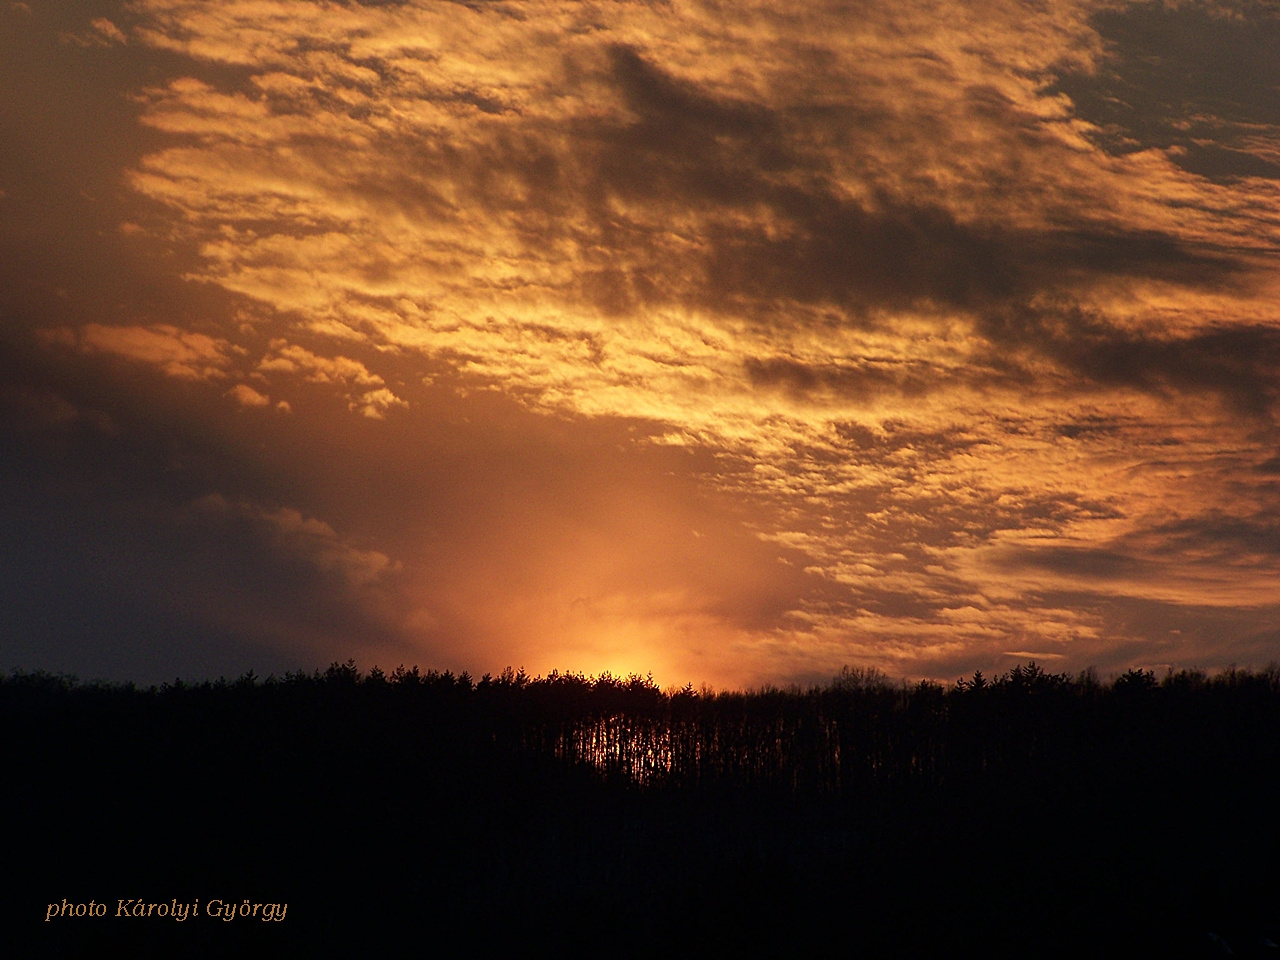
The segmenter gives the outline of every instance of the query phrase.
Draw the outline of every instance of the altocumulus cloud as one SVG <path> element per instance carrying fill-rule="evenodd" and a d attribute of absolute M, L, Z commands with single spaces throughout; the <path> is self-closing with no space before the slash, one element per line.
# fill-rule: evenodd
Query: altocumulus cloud
<path fill-rule="evenodd" d="M 140 0 L 75 34 L 115 57 L 152 56 L 166 67 L 131 89 L 148 144 L 121 174 L 136 203 L 130 234 L 187 250 L 183 277 L 240 305 L 188 330 L 175 322 L 50 324 L 47 346 L 115 356 L 181 380 L 220 382 L 218 392 L 247 407 L 320 389 L 390 433 L 459 399 L 496 394 L 526 415 L 582 429 L 605 423 L 632 445 L 681 447 L 706 498 L 744 505 L 743 529 L 777 555 L 780 598 L 764 617 L 656 586 L 642 599 L 604 591 L 594 603 L 621 634 L 686 602 L 700 631 L 726 630 L 725 654 L 759 676 L 819 676 L 846 661 L 928 676 L 997 663 L 1011 652 L 1039 651 L 1057 663 L 1228 662 L 1274 627 L 1274 552 L 1258 548 L 1274 525 L 1280 328 L 1274 314 L 1280 116 L 1258 90 L 1275 84 L 1264 41 L 1280 28 L 1273 10 L 1253 4 L 940 2 L 772 4 L 510 2 L 486 5 Z M 389 552 L 343 553 L 334 536 L 228 498 L 223 509 L 349 577 Z M 1168 610 L 1230 610 L 1215 645 L 1202 630 L 1171 641 Z"/>

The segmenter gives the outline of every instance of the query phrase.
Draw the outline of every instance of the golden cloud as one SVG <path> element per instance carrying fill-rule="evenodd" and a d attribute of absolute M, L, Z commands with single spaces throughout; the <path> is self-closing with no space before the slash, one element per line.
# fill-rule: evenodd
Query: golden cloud
<path fill-rule="evenodd" d="M 64 328 L 48 331 L 44 335 L 47 341 L 74 345 L 85 351 L 104 353 L 155 366 L 168 376 L 188 380 L 207 380 L 223 378 L 236 350 L 227 340 L 162 324 L 148 326 L 112 326 L 90 323 L 76 330 Z"/>
<path fill-rule="evenodd" d="M 271 341 L 256 373 L 330 385 L 368 418 L 408 404 L 358 357 L 377 356 L 460 391 L 491 387 L 548 416 L 649 421 L 659 441 L 712 451 L 720 460 L 706 487 L 751 503 L 759 537 L 805 552 L 814 589 L 794 602 L 791 619 L 755 641 L 822 659 L 838 649 L 886 661 L 948 660 L 956 649 L 1047 649 L 1104 631 L 1095 604 L 1065 605 L 1058 594 L 1148 596 L 1188 605 L 1253 602 L 1274 571 L 1271 554 L 1205 574 L 1189 552 L 1176 562 L 1084 570 L 1083 559 L 1118 544 L 1149 559 L 1177 540 L 1169 518 L 1204 519 L 1234 503 L 1240 522 L 1265 527 L 1266 477 L 1238 468 L 1270 457 L 1280 342 L 1274 311 L 1277 179 L 1199 176 L 1173 145 L 1109 149 L 1114 131 L 1085 117 L 1069 92 L 1115 75 L 1124 52 L 1102 34 L 1104 3 L 1057 3 L 1031 17 L 1020 2 L 914 2 L 864 6 L 855 18 L 844 5 L 534 3 L 491 5 L 139 0 L 131 38 L 190 58 L 192 74 L 147 89 L 143 122 L 174 138 L 130 172 L 135 191 L 166 206 L 200 258 L 190 276 L 268 305 L 292 331 Z M 160 326 L 80 330 L 80 343 L 194 379 L 224 376 L 231 342 Z M 1280 138 L 1261 123 L 1246 146 L 1262 159 Z M 206 65 L 237 67 L 246 80 L 232 84 Z M 268 399 L 243 384 L 232 392 L 242 403 Z"/>

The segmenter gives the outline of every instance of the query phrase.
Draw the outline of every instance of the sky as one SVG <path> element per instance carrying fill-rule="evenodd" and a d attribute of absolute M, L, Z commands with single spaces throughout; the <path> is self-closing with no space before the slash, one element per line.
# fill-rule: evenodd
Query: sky
<path fill-rule="evenodd" d="M 941 681 L 1034 659 L 1054 671 L 1260 666 L 1280 658 L 1280 7 L 1262 2 L 585 0 L 347 0 L 2 0 L 0 33 L 0 667 L 142 682 L 310 669 L 353 656 L 362 667 L 652 673 L 658 682 L 736 687 L 824 681 L 846 665 Z"/>

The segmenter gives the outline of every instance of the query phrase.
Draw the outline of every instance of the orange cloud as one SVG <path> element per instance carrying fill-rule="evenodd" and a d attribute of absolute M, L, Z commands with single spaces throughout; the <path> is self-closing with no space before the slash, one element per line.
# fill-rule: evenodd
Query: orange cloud
<path fill-rule="evenodd" d="M 269 352 L 256 367 L 260 373 L 300 373 L 308 382 L 338 385 L 349 391 L 349 408 L 373 419 L 382 419 L 389 408 L 396 407 L 407 408 L 408 404 L 386 387 L 382 377 L 370 372 L 363 363 L 344 356 L 324 357 L 281 339 L 275 339 L 270 342 Z"/>
<path fill-rule="evenodd" d="M 132 190 L 165 211 L 170 234 L 193 251 L 188 277 L 260 306 L 270 331 L 209 336 L 166 326 L 84 326 L 68 334 L 81 349 L 122 356 L 190 381 L 233 377 L 237 357 L 262 356 L 251 375 L 277 395 L 290 377 L 331 390 L 363 421 L 422 408 L 406 383 L 463 399 L 492 393 L 553 422 L 642 425 L 636 444 L 685 450 L 707 496 L 745 505 L 751 538 L 780 553 L 787 598 L 748 626 L 695 591 L 609 582 L 610 551 L 586 572 L 561 556 L 555 577 L 509 595 L 481 634 L 536 620 L 542 643 L 557 635 L 587 660 L 657 649 L 663 633 L 695 663 L 696 634 L 718 635 L 736 663 L 785 664 L 792 675 L 816 675 L 852 658 L 896 672 L 925 672 L 1020 650 L 1065 657 L 1134 635 L 1117 602 L 1262 609 L 1275 571 L 1272 507 L 1280 345 L 1271 250 L 1280 239 L 1280 117 L 1244 83 L 1210 85 L 1165 63 L 1191 51 L 1202 65 L 1252 54 L 1231 18 L 1181 5 L 1055 4 L 1031 17 L 1018 2 L 872 4 L 736 5 L 529 2 L 518 6 L 338 5 L 300 0 L 138 0 L 127 40 L 186 57 L 187 76 L 161 78 L 139 94 L 143 123 L 164 140 L 127 172 Z M 1143 46 L 1150 17 L 1181 44 L 1162 57 Z M 267 406 L 268 394 L 241 382 L 227 392 L 243 406 Z M 1276 24 L 1262 15 L 1251 28 L 1271 38 Z"/>
<path fill-rule="evenodd" d="M 179 379 L 207 380 L 225 377 L 234 349 L 227 340 L 160 324 L 149 326 L 107 326 L 90 322 L 73 333 L 59 333 L 52 336 L 66 341 L 73 338 L 82 350 L 111 354 L 157 367 L 168 376 Z"/>
<path fill-rule="evenodd" d="M 270 405 L 270 398 L 245 384 L 237 384 L 227 393 L 243 407 L 261 407 Z"/>

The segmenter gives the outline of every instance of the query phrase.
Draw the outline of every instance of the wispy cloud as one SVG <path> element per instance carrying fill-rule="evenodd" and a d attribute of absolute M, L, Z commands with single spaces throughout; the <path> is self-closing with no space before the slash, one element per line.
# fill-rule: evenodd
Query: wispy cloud
<path fill-rule="evenodd" d="M 62 328 L 46 331 L 44 337 L 49 342 L 77 346 L 84 351 L 104 353 L 155 366 L 168 376 L 188 380 L 207 380 L 224 378 L 235 351 L 231 343 L 225 339 L 179 329 L 170 325 L 159 324 L 148 327 L 138 326 L 110 326 L 90 322 L 77 330 Z"/>
<path fill-rule="evenodd" d="M 854 659 L 898 672 L 935 673 L 1029 651 L 1074 662 L 1156 637 L 1154 602 L 1191 610 L 1269 608 L 1280 352 L 1274 257 L 1280 237 L 1280 114 L 1265 92 L 1275 87 L 1275 12 L 1258 4 L 952 2 L 744 4 L 670 3 L 329 4 L 299 0 L 135 0 L 127 16 L 84 27 L 123 56 L 164 51 L 171 66 L 133 91 L 150 146 L 124 177 L 157 237 L 186 251 L 184 277 L 254 306 L 265 320 L 190 331 L 168 324 L 62 326 L 47 338 L 156 367 L 169 377 L 208 382 L 246 408 L 304 387 L 332 392 L 360 424 L 427 417 L 441 397 L 499 396 L 523 412 L 580 430 L 607 423 L 634 446 L 683 450 L 706 498 L 743 506 L 742 527 L 775 555 L 778 592 L 766 615 L 745 618 L 743 592 L 585 585 L 565 554 L 558 575 L 498 602 L 487 631 L 537 618 L 548 637 L 568 603 L 578 631 L 649 637 L 656 622 L 683 638 L 720 632 L 733 657 L 805 676 Z"/>
<path fill-rule="evenodd" d="M 225 4 L 216 15 L 185 3 L 148 3 L 147 42 L 252 70 L 250 84 L 234 91 L 187 79 L 152 90 L 146 122 L 197 141 L 151 155 L 134 177 L 136 188 L 177 208 L 206 239 L 204 277 L 293 313 L 303 326 L 449 363 L 456 376 L 491 383 L 539 409 L 653 420 L 740 460 L 749 470 L 707 480 L 739 491 L 761 504 L 761 536 L 797 535 L 814 571 L 849 591 L 823 600 L 825 629 L 904 636 L 937 629 L 1065 636 L 1087 611 L 1060 618 L 1035 604 L 971 605 L 962 625 L 953 613 L 965 598 L 1008 596 L 1009 568 L 980 563 L 1011 536 L 1021 537 L 1023 577 L 1054 570 L 1059 541 L 1159 532 L 1146 517 L 1212 506 L 1179 486 L 1164 435 L 1143 442 L 1131 428 L 1071 441 L 1070 424 L 1143 408 L 1142 434 L 1178 434 L 1201 477 L 1271 418 L 1280 363 L 1275 327 L 1259 304 L 1271 281 L 1256 257 L 1276 236 L 1276 221 L 1229 182 L 1197 174 L 1174 143 L 1118 151 L 1065 91 L 1097 88 L 1144 50 L 1125 47 L 1124 20 L 1086 4 L 1029 17 L 1019 4 L 874 6 L 857 16 L 819 4 L 794 17 L 769 6 L 734 8 L 526 4 L 508 8 L 345 7 L 335 19 L 304 3 L 282 6 Z M 1164 594 L 1202 601 L 1209 585 L 1187 576 Z M 1113 571 L 1087 589 L 1153 590 Z"/>
<path fill-rule="evenodd" d="M 255 504 L 231 501 L 219 494 L 210 494 L 194 502 L 192 508 L 197 515 L 246 522 L 252 525 L 280 556 L 304 561 L 323 573 L 331 575 L 348 588 L 360 588 L 373 584 L 393 574 L 401 567 L 380 551 L 355 547 L 343 540 L 329 524 L 317 518 L 305 516 L 291 506 L 270 510 Z"/>

